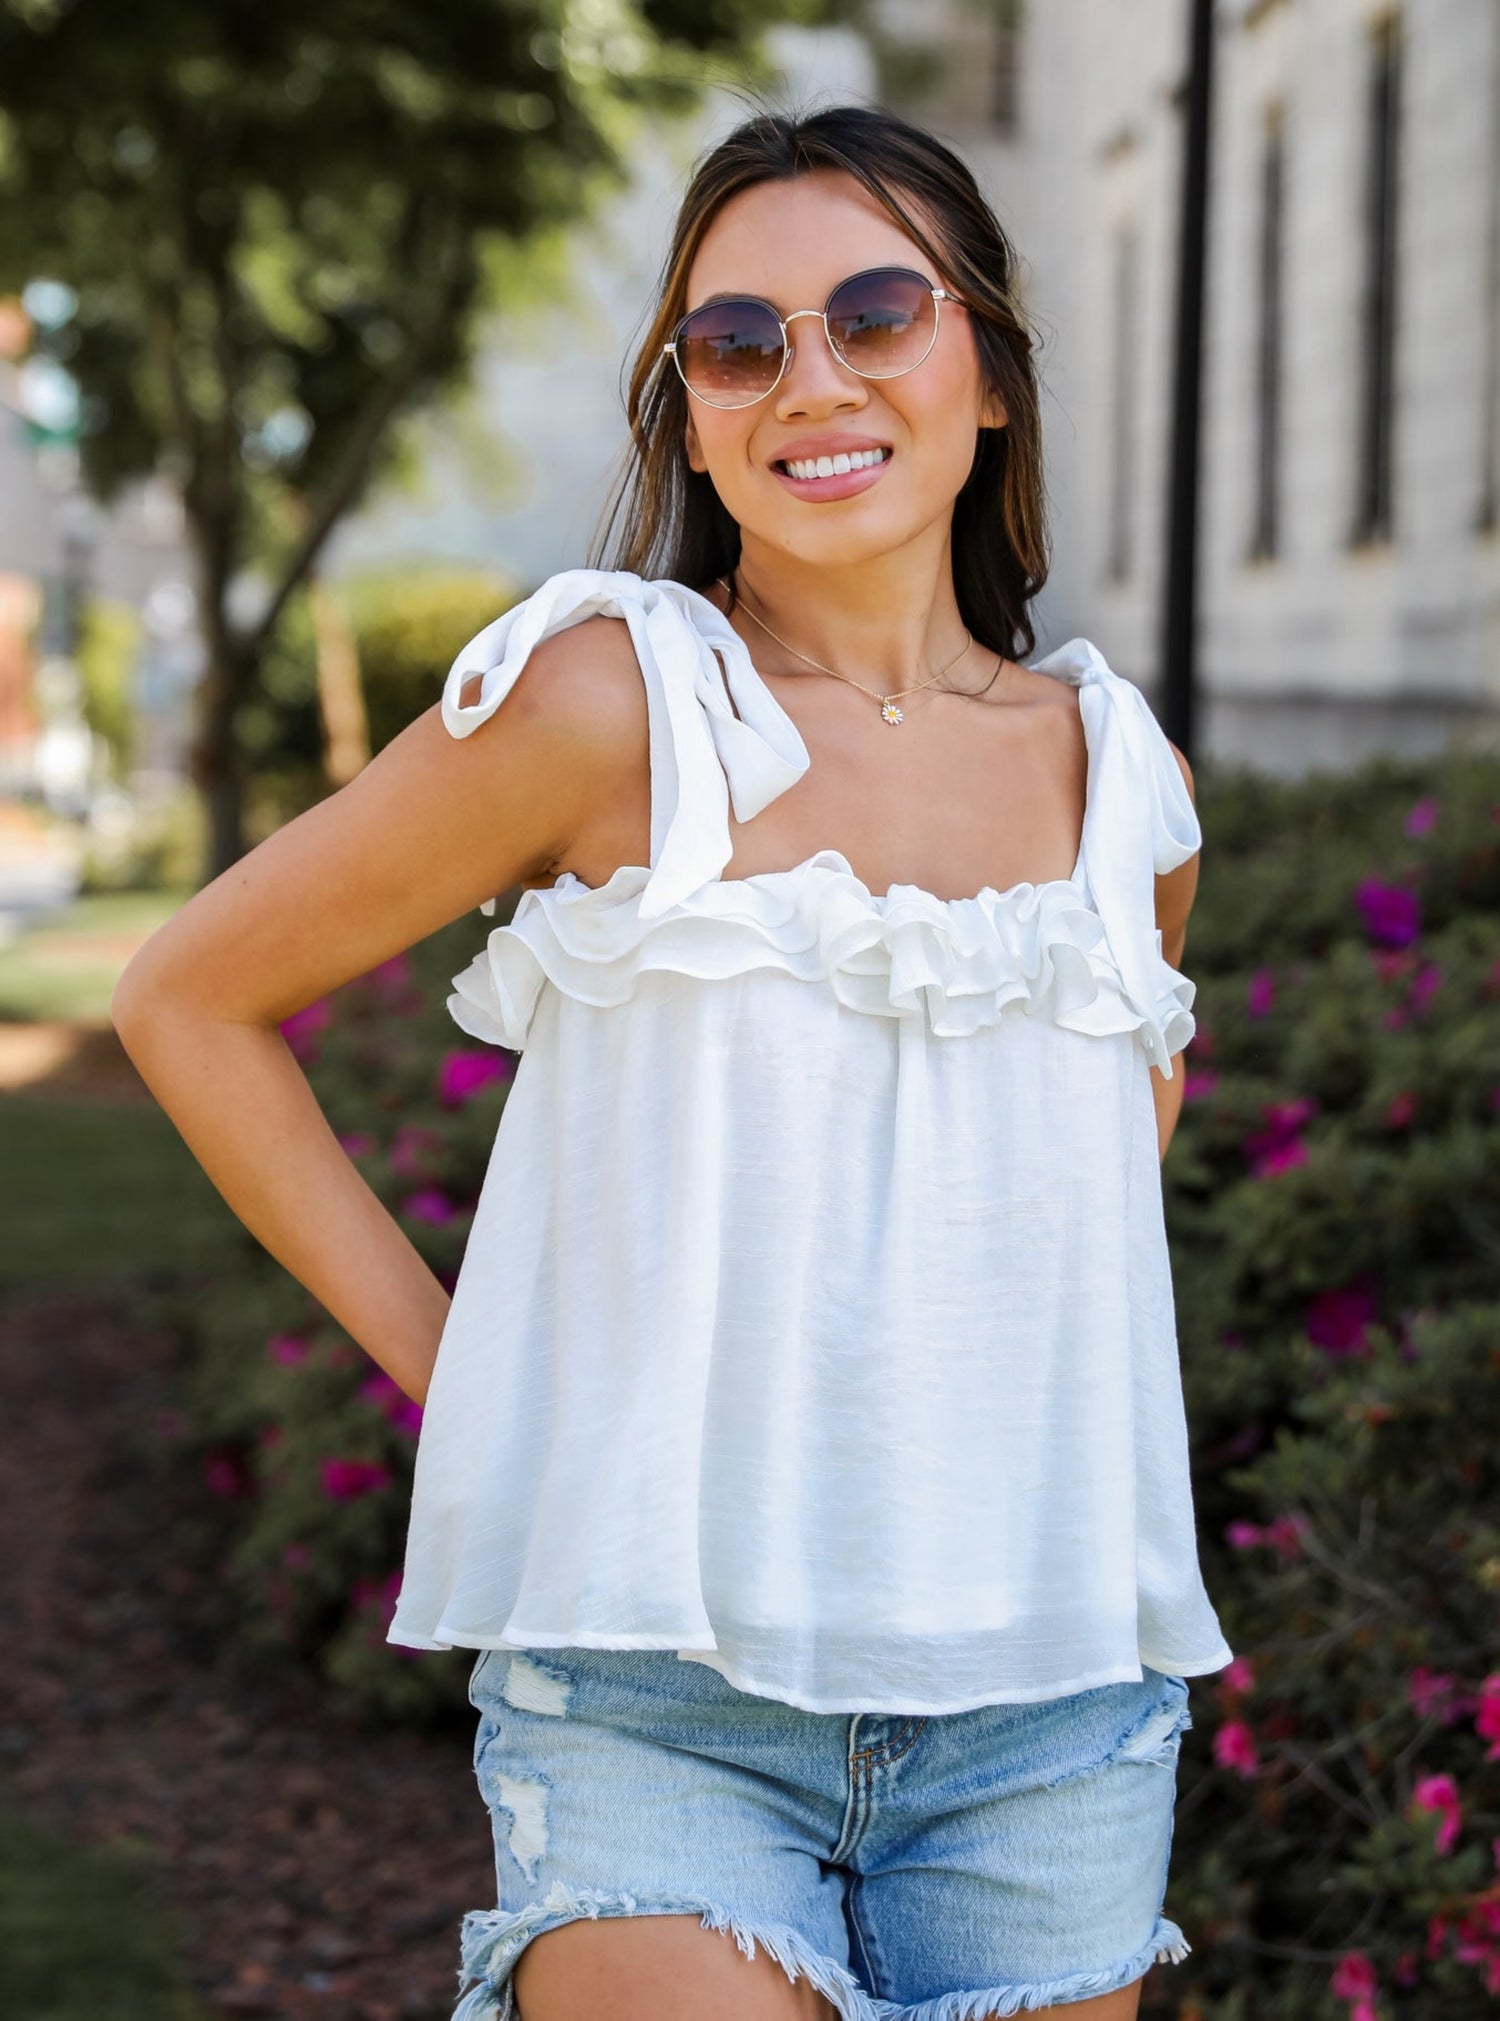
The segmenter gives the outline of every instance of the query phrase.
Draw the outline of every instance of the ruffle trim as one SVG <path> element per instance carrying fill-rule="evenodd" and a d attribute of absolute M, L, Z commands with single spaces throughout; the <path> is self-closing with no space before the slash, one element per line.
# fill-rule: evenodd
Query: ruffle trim
<path fill-rule="evenodd" d="M 866 1014 L 923 1018 L 935 1036 L 967 1036 L 1017 1012 L 1095 1035 L 1140 1030 L 1153 1058 L 1181 1051 L 1193 1035 L 1195 983 L 1157 955 L 1155 1000 L 1142 1004 L 1127 991 L 1103 921 L 1075 879 L 986 890 L 971 898 L 944 901 L 916 886 L 897 884 L 884 896 L 873 895 L 840 852 L 827 849 L 791 869 L 737 880 L 713 880 L 654 919 L 641 919 L 637 901 L 650 873 L 644 866 L 622 866 L 604 885 L 592 888 L 567 871 L 550 887 L 524 891 L 510 923 L 491 932 L 485 948 L 454 981 L 447 1009 L 461 1029 L 478 1040 L 524 1050 L 543 987 L 548 983 L 578 1002 L 604 1009 L 630 1002 L 646 975 L 668 972 L 708 981 L 766 968 L 830 986 L 841 1003 Z"/>

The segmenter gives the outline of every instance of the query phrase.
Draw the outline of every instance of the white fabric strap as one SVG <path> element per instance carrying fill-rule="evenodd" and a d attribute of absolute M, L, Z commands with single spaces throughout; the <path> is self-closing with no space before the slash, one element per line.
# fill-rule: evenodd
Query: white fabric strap
<path fill-rule="evenodd" d="M 631 572 L 576 569 L 553 576 L 536 592 L 483 629 L 463 647 L 444 680 L 442 719 L 453 736 L 467 736 L 499 708 L 540 640 L 596 614 L 623 618 L 628 624 L 647 690 L 651 781 L 650 876 L 639 899 L 640 916 L 656 918 L 721 873 L 733 853 L 727 818 L 731 804 L 737 821 L 747 822 L 806 772 L 810 757 L 796 726 L 757 676 L 744 641 L 708 599 L 670 580 L 648 581 Z M 466 705 L 460 699 L 466 681 L 480 674 L 480 694 Z M 714 658 L 715 648 L 723 655 L 729 694 Z M 479 909 L 493 915 L 493 897 Z"/>
<path fill-rule="evenodd" d="M 1154 877 L 1176 868 L 1201 846 L 1201 831 L 1195 807 L 1169 743 L 1140 688 L 1113 670 L 1092 642 L 1080 637 L 1069 641 L 1032 667 L 1078 684 L 1089 753 L 1084 849 L 1088 880 L 1128 993 L 1147 1018 L 1142 1035 L 1149 1058 L 1170 1079 L 1174 1070 L 1156 1017 L 1161 939 L 1156 923 Z"/>

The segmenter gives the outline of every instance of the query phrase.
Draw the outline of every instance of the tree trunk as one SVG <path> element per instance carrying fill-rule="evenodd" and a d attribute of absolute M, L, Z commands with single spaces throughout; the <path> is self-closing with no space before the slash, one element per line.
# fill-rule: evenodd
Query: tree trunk
<path fill-rule="evenodd" d="M 212 621 L 207 629 L 208 663 L 196 694 L 196 732 L 189 758 L 189 772 L 202 800 L 206 818 L 203 882 L 209 883 L 245 855 L 248 843 L 244 830 L 246 765 L 234 734 L 235 716 L 255 672 L 255 662 L 247 659 Z"/>
<path fill-rule="evenodd" d="M 315 634 L 318 694 L 324 738 L 324 770 L 334 791 L 348 783 L 370 760 L 369 738 L 356 638 L 343 602 L 337 591 L 316 574 L 311 574 L 307 586 Z"/>

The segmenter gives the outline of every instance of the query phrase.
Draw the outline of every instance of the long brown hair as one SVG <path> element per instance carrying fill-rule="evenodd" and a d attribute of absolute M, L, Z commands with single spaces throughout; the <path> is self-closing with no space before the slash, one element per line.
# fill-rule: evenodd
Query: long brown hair
<path fill-rule="evenodd" d="M 738 563 L 741 530 L 719 499 L 708 474 L 692 471 L 684 449 L 687 391 L 662 349 L 686 310 L 686 282 L 696 252 L 715 216 L 730 199 L 750 187 L 817 169 L 842 170 L 856 179 L 930 258 L 943 282 L 974 307 L 972 325 L 985 384 L 1004 401 L 1007 426 L 979 429 L 974 463 L 953 507 L 952 552 L 955 593 L 963 621 L 985 648 L 1023 657 L 1036 643 L 1027 608 L 1047 580 L 1048 544 L 1034 337 L 1019 303 L 1013 246 L 965 163 L 936 137 L 882 109 L 840 104 L 802 116 L 765 110 L 737 127 L 698 163 L 681 203 L 659 286 L 657 307 L 631 365 L 626 402 L 630 434 L 625 460 L 594 541 L 592 564 L 704 587 Z"/>

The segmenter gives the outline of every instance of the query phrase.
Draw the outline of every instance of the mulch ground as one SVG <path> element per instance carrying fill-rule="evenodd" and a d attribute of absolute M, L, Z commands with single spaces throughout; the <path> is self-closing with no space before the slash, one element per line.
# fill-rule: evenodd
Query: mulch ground
<path fill-rule="evenodd" d="M 103 1300 L 46 1295 L 0 1315 L 0 1609 L 6 1651 L 0 1766 L 29 1812 L 87 1842 L 133 1834 L 159 1851 L 168 1893 L 188 1934 L 187 1974 L 210 2014 L 347 2021 L 447 2021 L 458 1994 L 458 1930 L 463 1911 L 495 1902 L 489 1822 L 472 1779 L 468 1735 L 370 1734 L 339 1720 L 305 1676 L 271 1681 L 249 1668 L 225 1632 L 213 1568 L 173 1558 L 174 1494 L 193 1492 L 141 1464 L 142 1432 L 171 1401 L 171 1343 L 126 1329 Z"/>

